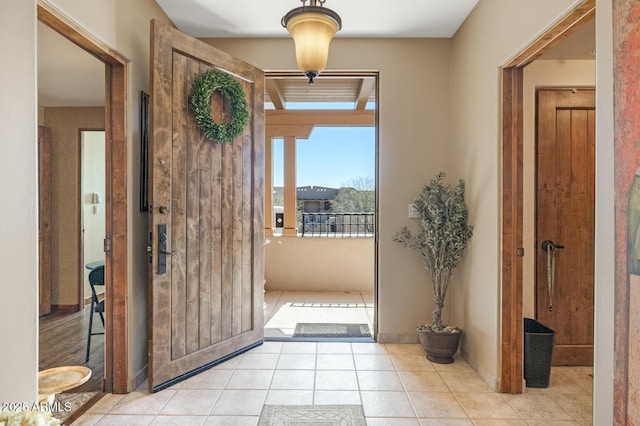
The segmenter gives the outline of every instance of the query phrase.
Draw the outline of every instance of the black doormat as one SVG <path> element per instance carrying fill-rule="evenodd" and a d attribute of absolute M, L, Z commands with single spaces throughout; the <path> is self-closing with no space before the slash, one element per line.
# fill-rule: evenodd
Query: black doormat
<path fill-rule="evenodd" d="M 306 406 L 275 406 L 265 405 L 260 416 L 258 426 L 310 425 L 333 426 L 365 426 L 365 420 L 362 407 L 349 405 L 328 405 Z"/>
<path fill-rule="evenodd" d="M 372 337 L 368 324 L 329 323 L 297 323 L 293 336 L 294 337 Z"/>

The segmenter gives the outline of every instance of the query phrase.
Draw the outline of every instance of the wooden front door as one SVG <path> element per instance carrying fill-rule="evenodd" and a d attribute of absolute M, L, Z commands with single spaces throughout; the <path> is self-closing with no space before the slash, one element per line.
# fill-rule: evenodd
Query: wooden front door
<path fill-rule="evenodd" d="M 555 345 L 552 364 L 557 365 L 593 365 L 594 262 L 595 204 L 595 89 L 581 89 L 555 90 L 551 89 L 537 91 L 537 208 L 536 212 L 537 320 L 555 331 Z M 549 270 L 555 269 L 553 288 L 549 289 Z"/>
<path fill-rule="evenodd" d="M 264 72 L 160 22 L 152 21 L 152 65 L 151 114 L 149 148 L 151 262 L 149 272 L 149 388 L 154 391 L 161 389 L 261 343 L 263 339 L 263 277 L 264 99 Z M 247 99 L 250 118 L 242 134 L 232 142 L 220 144 L 204 139 L 187 104 L 195 77 L 212 68 L 229 73 L 241 84 Z M 214 122 L 221 123 L 229 119 L 229 102 L 214 91 L 211 101 Z"/>

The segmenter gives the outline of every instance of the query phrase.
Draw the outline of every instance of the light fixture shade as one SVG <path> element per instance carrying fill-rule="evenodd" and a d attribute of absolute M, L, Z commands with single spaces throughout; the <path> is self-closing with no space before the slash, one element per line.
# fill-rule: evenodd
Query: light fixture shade
<path fill-rule="evenodd" d="M 297 65 L 313 83 L 314 78 L 326 67 L 327 63 L 329 48 L 332 39 L 341 26 L 340 17 L 334 12 L 323 7 L 312 6 L 297 8 L 289 12 L 283 19 L 282 23 L 290 33 L 295 43 Z"/>

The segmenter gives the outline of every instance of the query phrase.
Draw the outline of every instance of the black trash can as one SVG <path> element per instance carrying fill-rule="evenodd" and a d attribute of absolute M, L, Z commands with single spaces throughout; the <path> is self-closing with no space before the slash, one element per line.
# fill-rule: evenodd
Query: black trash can
<path fill-rule="evenodd" d="M 555 333 L 554 331 L 535 320 L 524 317 L 524 376 L 527 387 L 538 388 L 546 388 L 549 384 L 551 369 L 551 364 Z"/>

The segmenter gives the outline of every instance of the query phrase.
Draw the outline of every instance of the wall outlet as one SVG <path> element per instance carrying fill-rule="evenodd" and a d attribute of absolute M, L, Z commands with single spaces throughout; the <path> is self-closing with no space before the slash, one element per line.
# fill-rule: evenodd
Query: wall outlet
<path fill-rule="evenodd" d="M 409 205 L 408 203 L 408 218 L 419 218 L 419 214 L 414 204 L 410 203 Z"/>

